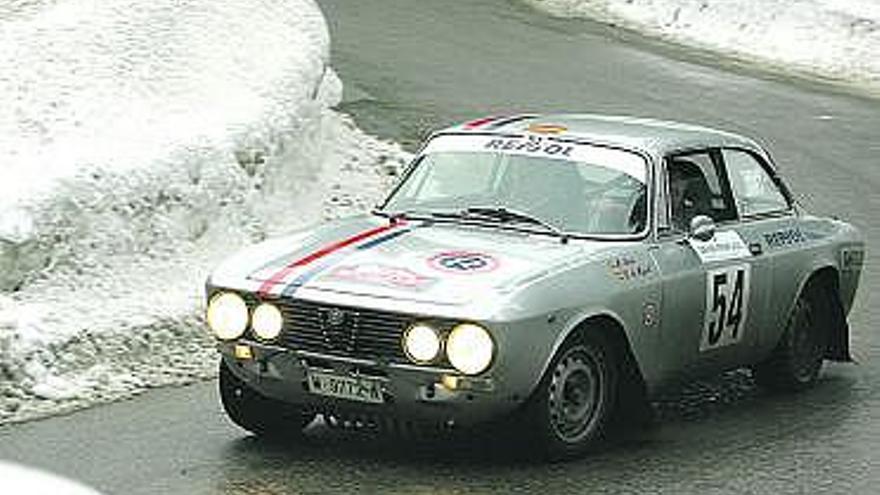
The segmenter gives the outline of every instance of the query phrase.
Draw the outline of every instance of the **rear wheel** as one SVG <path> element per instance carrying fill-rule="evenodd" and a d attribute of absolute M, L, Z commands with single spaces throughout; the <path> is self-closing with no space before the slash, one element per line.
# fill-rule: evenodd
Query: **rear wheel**
<path fill-rule="evenodd" d="M 266 397 L 256 391 L 234 375 L 226 361 L 221 359 L 219 373 L 219 389 L 221 402 L 229 419 L 238 426 L 259 436 L 280 438 L 300 436 L 304 428 L 313 420 L 315 415 L 298 406 Z"/>
<path fill-rule="evenodd" d="M 565 458 L 585 452 L 600 438 L 614 408 L 618 373 L 612 349 L 600 335 L 578 336 L 568 339 L 552 361 L 548 370 L 524 411 L 528 428 L 549 458 Z"/>
<path fill-rule="evenodd" d="M 834 293 L 819 285 L 810 285 L 798 297 L 782 338 L 772 356 L 766 361 L 755 368 L 756 379 L 760 385 L 777 391 L 797 391 L 811 387 L 817 381 L 827 348 L 829 331 L 828 315 L 830 315 L 830 297 L 836 297 Z"/>

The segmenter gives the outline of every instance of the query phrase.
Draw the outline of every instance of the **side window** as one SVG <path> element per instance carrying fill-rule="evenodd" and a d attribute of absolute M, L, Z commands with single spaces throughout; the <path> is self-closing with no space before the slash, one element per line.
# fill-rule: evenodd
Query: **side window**
<path fill-rule="evenodd" d="M 726 149 L 722 153 L 726 164 L 733 193 L 741 215 L 746 216 L 769 213 L 787 210 L 790 206 L 787 200 L 766 170 L 754 156 L 745 151 Z"/>
<path fill-rule="evenodd" d="M 688 231 L 691 219 L 699 215 L 710 216 L 716 223 L 736 219 L 736 212 L 729 188 L 723 175 L 719 173 L 722 168 L 711 151 L 698 152 L 669 156 L 666 162 L 671 224 L 672 230 L 684 232 Z"/>

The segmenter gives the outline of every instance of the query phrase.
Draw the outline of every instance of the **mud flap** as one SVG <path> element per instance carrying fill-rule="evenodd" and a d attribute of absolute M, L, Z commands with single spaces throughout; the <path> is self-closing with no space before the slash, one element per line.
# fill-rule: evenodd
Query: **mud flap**
<path fill-rule="evenodd" d="M 825 356 L 826 359 L 839 362 L 853 362 L 850 352 L 850 348 L 849 341 L 850 331 L 845 312 L 842 304 L 835 291 L 828 294 L 829 296 L 830 325 L 832 330 L 829 335 L 829 340 Z"/>

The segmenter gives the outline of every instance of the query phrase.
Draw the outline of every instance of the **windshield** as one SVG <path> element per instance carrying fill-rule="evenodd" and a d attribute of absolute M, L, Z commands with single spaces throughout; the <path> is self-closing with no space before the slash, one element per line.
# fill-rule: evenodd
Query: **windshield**
<path fill-rule="evenodd" d="M 558 141 L 538 136 L 516 137 L 477 135 L 445 135 L 432 140 L 417 159 L 413 169 L 384 205 L 386 212 L 433 213 L 463 212 L 471 208 L 502 208 L 527 214 L 563 232 L 591 235 L 620 235 L 640 233 L 646 226 L 646 186 L 647 168 L 645 160 L 636 153 L 590 145 Z"/>

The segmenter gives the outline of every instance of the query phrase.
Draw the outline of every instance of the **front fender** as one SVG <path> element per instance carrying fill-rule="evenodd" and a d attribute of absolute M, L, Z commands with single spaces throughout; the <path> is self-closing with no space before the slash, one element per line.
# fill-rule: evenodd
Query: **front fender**
<path fill-rule="evenodd" d="M 514 363 L 498 373 L 516 375 L 521 394 L 529 396 L 539 384 L 556 354 L 570 336 L 591 321 L 610 322 L 620 334 L 615 342 L 626 346 L 633 363 L 648 385 L 654 382 L 660 368 L 660 357 L 653 350 L 657 349 L 660 336 L 656 320 L 661 306 L 661 285 L 659 271 L 646 250 L 637 251 L 626 252 L 627 263 L 644 268 L 624 277 L 617 271 L 610 269 L 608 259 L 616 260 L 614 253 L 554 275 L 534 284 L 515 296 L 508 307 L 531 309 L 526 318 L 516 318 L 505 332 L 510 340 L 505 345 Z"/>

